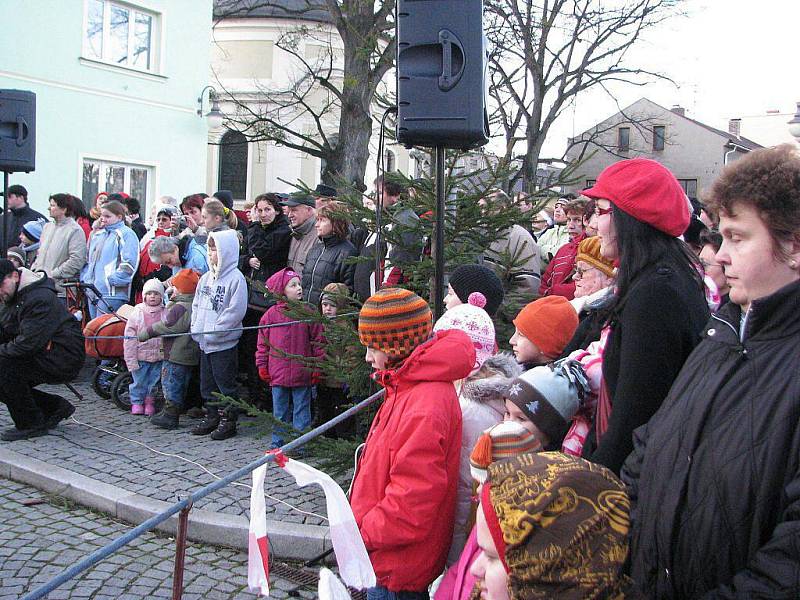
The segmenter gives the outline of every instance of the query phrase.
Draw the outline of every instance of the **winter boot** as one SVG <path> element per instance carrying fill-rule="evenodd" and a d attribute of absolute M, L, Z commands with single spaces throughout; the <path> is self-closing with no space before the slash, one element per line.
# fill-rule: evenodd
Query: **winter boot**
<path fill-rule="evenodd" d="M 147 416 L 152 416 L 156 413 L 155 403 L 155 399 L 151 396 L 146 396 L 144 400 L 144 414 Z"/>
<path fill-rule="evenodd" d="M 14 427 L 4 430 L 0 435 L 0 440 L 11 442 L 14 441 L 30 439 L 30 438 L 47 435 L 48 429 L 45 423 L 40 423 L 40 424 L 24 429 L 19 429 Z"/>
<path fill-rule="evenodd" d="M 191 435 L 207 435 L 217 429 L 220 422 L 220 418 L 218 409 L 213 407 L 207 407 L 207 416 L 191 429 Z"/>
<path fill-rule="evenodd" d="M 223 411 L 218 427 L 211 434 L 211 439 L 218 441 L 228 439 L 235 436 L 237 432 L 237 426 L 236 415 L 232 414 L 228 411 Z"/>
<path fill-rule="evenodd" d="M 136 415 L 141 415 L 145 414 L 145 409 L 143 404 L 131 404 L 131 414 Z"/>
<path fill-rule="evenodd" d="M 169 430 L 173 430 L 177 428 L 179 423 L 179 416 L 180 410 L 177 406 L 170 402 L 166 401 L 162 410 L 158 413 L 152 416 L 150 420 L 151 424 L 157 427 Z"/>

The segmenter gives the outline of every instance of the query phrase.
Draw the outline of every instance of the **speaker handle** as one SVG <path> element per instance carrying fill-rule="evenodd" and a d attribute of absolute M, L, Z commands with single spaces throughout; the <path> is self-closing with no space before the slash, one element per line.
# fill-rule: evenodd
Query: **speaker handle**
<path fill-rule="evenodd" d="M 24 144 L 27 137 L 24 132 L 28 130 L 28 125 L 24 118 L 18 114 L 16 124 L 17 122 L 17 128 L 16 145 L 21 146 Z"/>
<path fill-rule="evenodd" d="M 451 73 L 452 69 L 452 45 L 456 46 L 460 52 L 462 57 L 465 57 L 463 46 L 455 35 L 450 31 L 445 29 L 439 31 L 438 38 L 442 48 L 442 73 L 438 79 L 438 86 L 441 91 L 449 91 L 456 85 L 463 75 L 465 67 L 465 61 L 462 61 L 461 67 L 457 73 Z"/>

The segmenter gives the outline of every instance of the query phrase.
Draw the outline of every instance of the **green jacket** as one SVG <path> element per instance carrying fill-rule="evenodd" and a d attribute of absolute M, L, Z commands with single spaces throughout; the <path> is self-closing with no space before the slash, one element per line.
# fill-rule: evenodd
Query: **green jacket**
<path fill-rule="evenodd" d="M 141 331 L 138 335 L 140 341 L 167 334 L 186 333 L 190 332 L 192 305 L 194 294 L 179 294 L 175 293 L 167 304 L 162 316 L 162 320 Z M 165 338 L 163 342 L 165 360 L 181 365 L 194 366 L 199 363 L 199 347 L 189 334 L 184 336 Z"/>

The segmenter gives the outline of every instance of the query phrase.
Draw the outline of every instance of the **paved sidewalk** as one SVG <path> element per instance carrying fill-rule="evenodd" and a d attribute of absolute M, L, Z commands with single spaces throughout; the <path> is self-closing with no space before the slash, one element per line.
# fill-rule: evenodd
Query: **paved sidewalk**
<path fill-rule="evenodd" d="M 247 427 L 248 418 L 242 418 L 238 436 L 224 441 L 213 441 L 207 436 L 191 436 L 190 429 L 196 421 L 181 416 L 181 427 L 174 431 L 161 430 L 150 425 L 146 417 L 132 415 L 119 409 L 110 401 L 97 396 L 89 382 L 92 371 L 88 364 L 72 385 L 78 396 L 66 386 L 40 386 L 45 390 L 62 395 L 76 406 L 75 414 L 45 436 L 16 442 L 0 442 L 0 476 L 59 495 L 123 521 L 138 524 L 163 511 L 186 495 L 238 469 L 263 455 L 269 444 L 269 436 L 259 436 L 254 427 Z M 292 478 L 280 468 L 269 465 L 265 486 L 268 531 L 275 555 L 286 559 L 307 560 L 317 556 L 330 546 L 324 494 L 318 486 L 298 487 Z M 199 500 L 193 507 L 189 517 L 189 538 L 195 541 L 246 549 L 251 480 L 248 476 Z M 0 404 L 0 429 L 13 426 L 6 408 Z M 175 516 L 157 527 L 167 533 L 175 533 Z"/>
<path fill-rule="evenodd" d="M 77 561 L 128 531 L 129 526 L 82 508 L 61 503 L 58 499 L 50 498 L 30 487 L 0 479 L 0 575 L 0 600 L 11 600 L 41 585 Z M 170 598 L 175 542 L 164 536 L 148 533 L 49 594 L 50 599 L 87 599 L 106 600 L 156 598 Z M 187 546 L 183 598 L 187 600 L 213 599 L 226 600 L 253 599 L 256 595 L 247 591 L 247 554 L 239 551 L 191 543 Z M 316 592 L 296 585 L 273 574 L 270 578 L 271 597 L 284 599 L 290 597 L 315 598 Z M 46 500 L 42 504 L 26 505 L 22 502 Z"/>
<path fill-rule="evenodd" d="M 195 421 L 182 416 L 180 429 L 173 431 L 161 430 L 150 425 L 146 416 L 134 416 L 119 409 L 110 400 L 102 399 L 94 393 L 86 376 L 90 371 L 86 369 L 72 386 L 84 397 L 79 399 L 65 386 L 42 386 L 41 389 L 62 395 L 78 407 L 72 418 L 63 422 L 47 436 L 10 443 L 0 442 L 0 449 L 8 450 L 52 464 L 98 481 L 157 500 L 173 503 L 188 493 L 216 480 L 204 468 L 221 477 L 260 457 L 269 446 L 269 437 L 258 437 L 255 430 L 246 426 L 247 418 L 243 419 L 236 437 L 223 441 L 214 441 L 207 437 L 192 436 L 188 431 Z M 267 512 L 267 518 L 285 523 L 324 525 L 325 507 L 324 495 L 318 486 L 299 488 L 291 477 L 279 468 L 269 467 L 265 489 Z M 249 509 L 250 477 L 241 480 L 241 485 L 230 485 L 199 501 L 194 507 L 229 515 L 246 515 Z M 0 405 L 0 429 L 13 425 L 6 408 Z M 278 500 L 283 501 L 304 512 L 294 510 Z M 136 443 L 146 444 L 149 449 Z"/>

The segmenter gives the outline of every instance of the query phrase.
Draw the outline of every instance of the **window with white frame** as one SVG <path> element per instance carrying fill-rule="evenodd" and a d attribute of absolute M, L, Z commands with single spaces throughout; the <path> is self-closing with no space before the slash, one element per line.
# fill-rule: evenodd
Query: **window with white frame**
<path fill-rule="evenodd" d="M 139 200 L 142 208 L 140 214 L 147 214 L 146 209 L 151 192 L 151 188 L 154 180 L 154 167 L 145 165 L 106 161 L 86 158 L 83 162 L 82 169 L 82 201 L 87 208 L 91 208 L 94 204 L 94 199 L 99 192 L 115 193 L 123 192 Z"/>
<path fill-rule="evenodd" d="M 158 13 L 145 10 L 130 4 L 116 2 L 109 0 L 86 0 L 86 12 L 83 51 L 83 57 L 120 66 L 154 73 L 158 71 L 158 44 L 160 36 L 160 21 Z"/>

